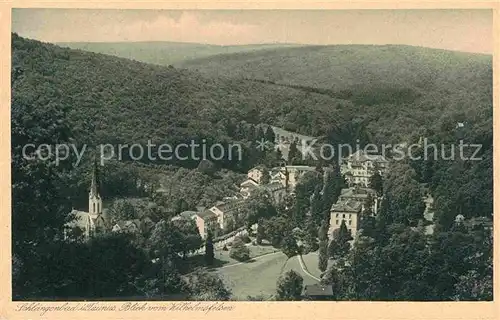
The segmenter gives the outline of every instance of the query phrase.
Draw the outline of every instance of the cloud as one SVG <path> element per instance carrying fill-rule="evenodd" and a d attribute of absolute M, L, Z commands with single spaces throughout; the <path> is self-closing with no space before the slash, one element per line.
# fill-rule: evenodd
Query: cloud
<path fill-rule="evenodd" d="M 152 21 L 139 21 L 127 26 L 115 28 L 115 32 L 119 34 L 122 39 L 127 40 L 143 40 L 150 41 L 170 39 L 168 41 L 191 42 L 199 42 L 217 44 L 233 44 L 235 39 L 240 39 L 241 43 L 246 43 L 255 36 L 254 35 L 259 33 L 258 26 L 247 24 L 239 24 L 223 21 L 218 21 L 214 20 L 203 23 L 197 14 L 184 11 L 178 19 L 174 19 L 166 16 L 160 16 Z"/>
<path fill-rule="evenodd" d="M 259 26 L 246 23 L 236 23 L 219 20 L 210 20 L 204 21 L 200 15 L 192 12 L 183 12 L 176 18 L 163 14 L 152 17 L 139 19 L 113 19 L 109 16 L 106 21 L 105 17 L 83 18 L 73 16 L 67 23 L 76 27 L 72 31 L 67 28 L 62 33 L 55 29 L 48 30 L 42 35 L 45 41 L 53 42 L 76 41 L 166 41 L 191 42 L 217 44 L 222 45 L 255 42 L 259 41 L 256 35 L 261 34 Z"/>

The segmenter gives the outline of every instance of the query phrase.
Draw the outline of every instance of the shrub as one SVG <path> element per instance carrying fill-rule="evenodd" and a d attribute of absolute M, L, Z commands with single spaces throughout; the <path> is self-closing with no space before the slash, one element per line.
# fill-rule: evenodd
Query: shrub
<path fill-rule="evenodd" d="M 234 259 L 240 261 L 246 261 L 250 259 L 250 250 L 241 242 L 237 242 L 235 241 L 230 251 L 229 256 Z"/>

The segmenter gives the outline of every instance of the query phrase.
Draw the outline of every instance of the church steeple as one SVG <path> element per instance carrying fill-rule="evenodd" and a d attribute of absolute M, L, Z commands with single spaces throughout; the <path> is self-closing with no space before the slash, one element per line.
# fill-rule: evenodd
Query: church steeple
<path fill-rule="evenodd" d="M 89 192 L 89 213 L 91 214 L 95 214 L 100 215 L 102 212 L 102 200 L 100 195 L 99 180 L 97 164 L 98 163 L 94 161 L 91 184 Z"/>

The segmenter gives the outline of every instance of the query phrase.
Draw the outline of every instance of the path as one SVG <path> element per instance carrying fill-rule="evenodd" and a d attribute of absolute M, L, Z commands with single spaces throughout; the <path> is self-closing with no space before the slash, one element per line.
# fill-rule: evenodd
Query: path
<path fill-rule="evenodd" d="M 321 279 L 316 277 L 310 273 L 307 269 L 307 268 L 304 263 L 302 257 L 303 256 L 299 254 L 298 256 L 297 254 L 297 258 L 299 262 L 303 272 L 307 275 L 319 282 L 321 281 Z"/>

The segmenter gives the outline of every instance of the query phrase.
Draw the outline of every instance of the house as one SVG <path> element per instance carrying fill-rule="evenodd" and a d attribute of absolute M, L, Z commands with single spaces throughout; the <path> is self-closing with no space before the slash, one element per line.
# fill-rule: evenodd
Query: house
<path fill-rule="evenodd" d="M 373 200 L 372 211 L 373 215 L 376 215 L 378 211 L 378 205 L 380 200 L 375 190 L 370 188 L 361 187 L 357 186 L 342 189 L 338 199 L 338 201 L 344 201 L 349 200 L 358 201 L 362 203 L 362 210 L 366 209 L 364 208 L 366 201 L 370 195 Z"/>
<path fill-rule="evenodd" d="M 235 215 L 237 215 L 240 209 L 244 206 L 245 202 L 244 200 L 230 200 L 225 202 L 219 201 L 215 205 L 208 210 L 212 212 L 216 215 L 218 224 L 220 229 L 226 229 L 231 218 L 234 222 Z"/>
<path fill-rule="evenodd" d="M 170 219 L 173 221 L 184 219 L 189 220 L 194 220 L 196 217 L 197 212 L 188 210 L 189 211 L 184 211 L 177 215 Z"/>
<path fill-rule="evenodd" d="M 284 186 L 286 186 L 286 174 L 285 170 L 281 170 L 281 168 L 279 167 L 277 167 L 270 170 L 270 183 L 279 183 L 283 185 Z"/>
<path fill-rule="evenodd" d="M 315 167 L 299 165 L 291 165 L 289 166 L 277 167 L 272 169 L 270 173 L 271 176 L 270 183 L 276 183 L 276 182 L 280 183 L 284 186 L 290 188 L 290 190 L 293 190 L 301 177 L 308 172 L 313 172 L 317 169 Z"/>
<path fill-rule="evenodd" d="M 260 184 L 255 181 L 251 179 L 247 179 L 247 180 L 240 184 L 240 193 L 244 199 L 248 198 L 251 194 L 254 191 L 260 188 Z"/>
<path fill-rule="evenodd" d="M 339 201 L 332 205 L 330 212 L 330 228 L 328 232 L 329 236 L 331 237 L 334 230 L 340 228 L 342 221 L 346 221 L 345 222 L 347 229 L 351 231 L 351 235 L 354 237 L 358 230 L 359 221 L 363 206 L 363 203 L 359 201 L 348 199 L 350 200 Z"/>
<path fill-rule="evenodd" d="M 349 185 L 358 185 L 368 187 L 371 176 L 376 172 L 382 175 L 385 173 L 388 167 L 388 162 L 384 156 L 367 154 L 361 150 L 358 150 L 343 161 L 341 165 L 341 172 L 346 178 Z"/>
<path fill-rule="evenodd" d="M 288 193 L 286 188 L 283 184 L 274 182 L 266 185 L 263 185 L 262 188 L 263 189 L 268 192 L 275 204 L 279 204 L 279 203 L 283 202 L 287 194 Z"/>
<path fill-rule="evenodd" d="M 212 233 L 217 233 L 219 226 L 217 219 L 217 217 L 215 213 L 209 210 L 204 210 L 206 211 L 197 212 L 195 217 L 194 218 L 199 232 L 201 237 L 205 239 L 209 231 L 214 232 Z"/>
<path fill-rule="evenodd" d="M 113 232 L 134 233 L 138 233 L 145 229 L 144 228 L 140 220 L 138 219 L 134 219 L 130 220 L 125 220 L 119 221 L 112 227 L 111 231 Z"/>
<path fill-rule="evenodd" d="M 100 193 L 99 182 L 97 170 L 97 164 L 95 164 L 90 187 L 88 200 L 89 206 L 89 211 L 72 210 L 70 213 L 72 220 L 68 222 L 64 225 L 64 238 L 70 240 L 80 239 L 87 240 L 93 236 L 107 232 L 109 229 L 109 221 L 106 210 L 103 209 L 102 199 Z"/>
<path fill-rule="evenodd" d="M 303 292 L 303 295 L 306 300 L 330 300 L 334 297 L 332 285 L 312 284 L 314 285 L 305 285 Z"/>
<path fill-rule="evenodd" d="M 260 184 L 264 173 L 264 168 L 262 167 L 256 167 L 250 170 L 249 170 L 247 174 L 248 178 L 254 181 L 259 184 Z"/>

